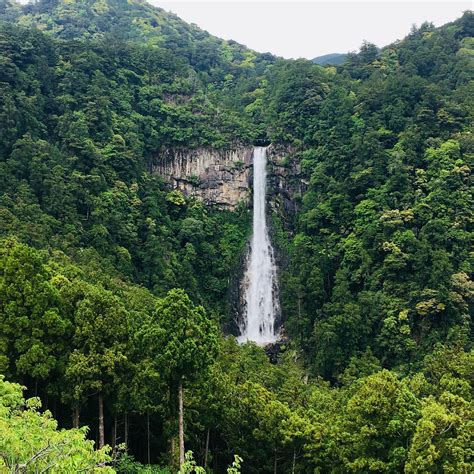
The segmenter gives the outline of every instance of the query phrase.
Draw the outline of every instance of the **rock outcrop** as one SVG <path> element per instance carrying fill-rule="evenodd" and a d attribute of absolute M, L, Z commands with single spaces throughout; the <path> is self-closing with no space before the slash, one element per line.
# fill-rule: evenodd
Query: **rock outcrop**
<path fill-rule="evenodd" d="M 205 148 L 191 149 L 163 149 L 153 160 L 152 171 L 158 173 L 176 189 L 181 190 L 184 194 L 197 197 L 207 204 L 227 209 L 233 209 L 242 202 L 250 206 L 251 196 L 252 170 L 252 160 L 253 146 L 239 145 L 229 150 L 218 150 Z M 272 208 L 286 219 L 294 214 L 306 185 L 301 173 L 301 169 L 292 149 L 287 147 L 270 145 L 267 152 L 268 164 L 268 177 L 267 188 Z"/>
<path fill-rule="evenodd" d="M 202 200 L 207 204 L 229 209 L 233 209 L 241 202 L 248 202 L 250 194 L 252 156 L 253 146 L 238 146 L 231 150 L 219 150 L 203 148 L 195 149 L 165 149 L 155 158 L 152 171 L 158 173 L 176 189 L 181 190 L 184 194 L 194 196 Z"/>
<path fill-rule="evenodd" d="M 307 188 L 309 182 L 302 172 L 300 162 L 295 149 L 287 146 L 269 145 L 267 152 L 268 167 L 267 184 L 267 190 L 268 196 L 272 210 L 281 217 L 284 225 L 290 230 L 293 226 L 293 221 L 298 208 L 301 203 L 301 199 Z"/>

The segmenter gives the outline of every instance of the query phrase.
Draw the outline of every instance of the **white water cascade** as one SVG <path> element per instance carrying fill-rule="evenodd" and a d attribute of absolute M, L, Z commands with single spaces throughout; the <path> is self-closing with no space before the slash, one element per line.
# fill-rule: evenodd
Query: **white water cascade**
<path fill-rule="evenodd" d="M 280 309 L 279 304 L 277 274 L 273 248 L 271 244 L 266 221 L 266 147 L 255 147 L 253 154 L 253 229 L 251 241 L 250 254 L 248 260 L 243 282 L 245 302 L 245 312 L 239 327 L 240 331 L 239 342 L 253 341 L 261 345 L 275 342 L 278 337 L 276 330 L 276 322 Z"/>

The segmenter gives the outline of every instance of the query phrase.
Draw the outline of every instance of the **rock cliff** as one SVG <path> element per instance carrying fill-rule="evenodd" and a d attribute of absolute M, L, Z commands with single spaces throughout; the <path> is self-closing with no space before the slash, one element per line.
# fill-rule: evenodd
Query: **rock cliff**
<path fill-rule="evenodd" d="M 268 167 L 267 172 L 267 190 L 268 196 L 272 210 L 281 217 L 284 224 L 289 230 L 293 228 L 293 221 L 302 198 L 309 182 L 302 171 L 299 158 L 295 149 L 287 146 L 269 145 L 267 152 Z"/>
<path fill-rule="evenodd" d="M 202 148 L 196 149 L 165 149 L 155 158 L 152 171 L 158 173 L 176 189 L 181 190 L 184 194 L 195 196 L 202 200 L 207 204 L 229 209 L 235 208 L 239 203 L 248 201 L 251 179 L 252 153 L 253 147 L 239 146 L 231 150 L 219 150 Z"/>
<path fill-rule="evenodd" d="M 240 203 L 250 204 L 252 176 L 252 158 L 253 146 L 239 145 L 230 150 L 218 150 L 205 148 L 193 149 L 163 149 L 153 160 L 152 171 L 159 174 L 175 188 L 181 190 L 184 194 L 195 196 L 207 204 L 226 209 L 233 209 Z M 286 147 L 270 145 L 267 152 L 268 164 L 268 178 L 267 187 L 272 209 L 286 217 L 293 214 L 306 185 L 293 149 Z"/>

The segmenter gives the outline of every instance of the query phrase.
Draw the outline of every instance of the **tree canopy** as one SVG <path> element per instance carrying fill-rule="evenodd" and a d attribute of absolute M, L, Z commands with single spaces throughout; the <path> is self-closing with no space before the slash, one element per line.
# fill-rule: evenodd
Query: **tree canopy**
<path fill-rule="evenodd" d="M 137 0 L 43 0 L 26 5 L 0 0 L 0 437 L 0 469 L 9 472 L 74 471 L 177 472 L 179 451 L 181 472 L 368 472 L 472 472 L 473 383 L 472 266 L 473 47 L 474 15 L 469 11 L 456 21 L 438 28 L 428 23 L 413 28 L 405 39 L 380 49 L 367 42 L 337 65 L 321 66 L 305 60 L 283 60 L 213 36 L 167 12 Z M 238 345 L 229 334 L 235 293 L 250 232 L 250 208 L 243 202 L 232 211 L 211 207 L 173 187 L 155 171 L 156 156 L 169 149 L 210 149 L 219 153 L 256 143 L 271 143 L 283 152 L 277 171 L 269 166 L 269 219 L 278 262 L 285 339 L 271 355 L 253 344 Z"/>

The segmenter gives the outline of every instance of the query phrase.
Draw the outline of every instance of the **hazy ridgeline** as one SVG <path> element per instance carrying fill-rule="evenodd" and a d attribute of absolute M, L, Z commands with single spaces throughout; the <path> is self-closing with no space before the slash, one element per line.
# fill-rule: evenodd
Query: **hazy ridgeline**
<path fill-rule="evenodd" d="M 39 472 L 51 465 L 58 473 L 97 469 L 122 472 L 176 472 L 183 451 L 192 450 L 197 463 L 216 473 L 225 472 L 237 454 L 242 458 L 229 472 L 467 472 L 472 472 L 473 381 L 472 322 L 472 141 L 474 21 L 472 13 L 438 29 L 428 23 L 413 29 L 403 41 L 380 49 L 367 42 L 340 65 L 323 67 L 304 60 L 283 60 L 213 36 L 143 2 L 119 0 L 91 1 L 45 0 L 25 6 L 0 0 L 0 371 L 7 381 L 0 381 L 0 472 Z M 268 143 L 289 151 L 280 168 L 296 163 L 303 194 L 287 192 L 295 213 L 283 212 L 285 203 L 275 199 L 268 169 L 267 199 L 254 202 L 259 213 L 258 248 L 265 250 L 266 288 L 279 289 L 284 333 L 290 341 L 268 351 L 253 344 L 239 345 L 221 329 L 230 327 L 232 295 L 252 232 L 252 206 L 247 202 L 232 211 L 211 207 L 172 188 L 151 169 L 161 150 L 206 148 L 220 151 Z M 25 397 L 40 397 L 26 406 L 17 383 L 26 386 Z M 96 451 L 103 443 L 120 449 Z"/>

